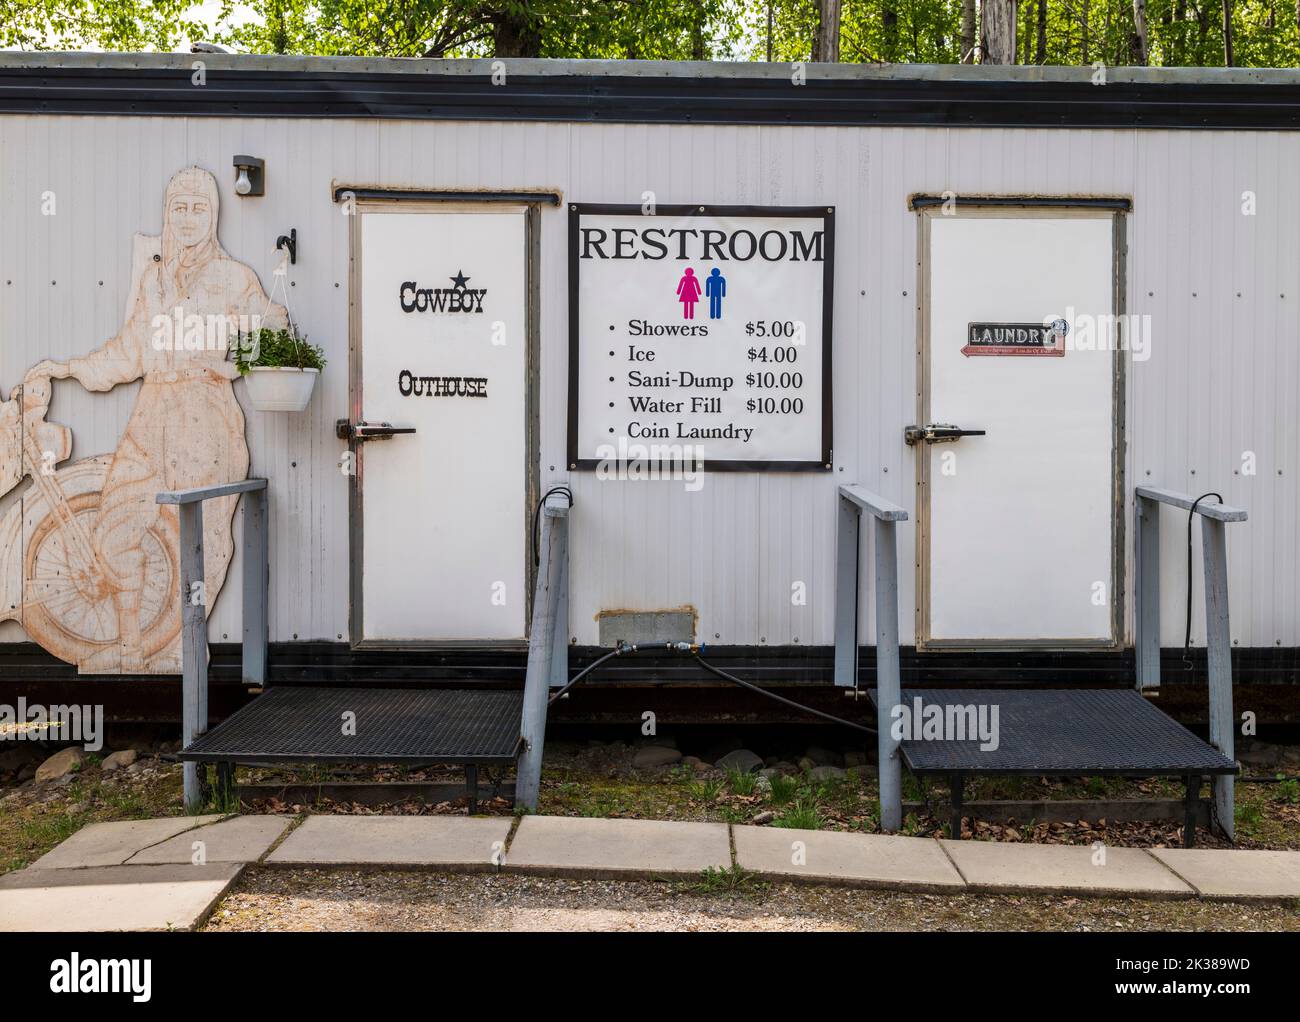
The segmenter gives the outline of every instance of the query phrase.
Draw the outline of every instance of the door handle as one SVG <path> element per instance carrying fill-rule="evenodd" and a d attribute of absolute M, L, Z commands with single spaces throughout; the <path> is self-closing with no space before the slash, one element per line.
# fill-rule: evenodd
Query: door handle
<path fill-rule="evenodd" d="M 964 436 L 979 436 L 986 435 L 986 431 L 981 429 L 962 429 L 954 425 L 948 424 L 931 423 L 924 426 L 912 425 L 905 427 L 904 434 L 905 443 L 910 446 L 920 442 L 931 444 L 953 442 Z"/>
<path fill-rule="evenodd" d="M 346 419 L 338 419 L 336 423 L 336 434 L 338 438 L 358 443 L 373 440 L 386 440 L 400 434 L 416 434 L 416 427 L 393 426 L 389 423 L 369 423 L 361 420 L 354 424 Z"/>

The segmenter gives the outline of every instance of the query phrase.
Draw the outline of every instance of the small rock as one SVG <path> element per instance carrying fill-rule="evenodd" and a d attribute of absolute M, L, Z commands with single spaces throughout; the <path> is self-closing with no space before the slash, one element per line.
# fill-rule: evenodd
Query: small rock
<path fill-rule="evenodd" d="M 67 814 L 76 815 L 86 812 L 89 808 L 87 803 L 76 803 L 70 804 L 67 809 Z"/>
<path fill-rule="evenodd" d="M 45 760 L 36 770 L 35 777 L 38 782 L 53 781 L 69 775 L 83 764 L 87 758 L 81 748 L 73 746 L 64 749 Z"/>
<path fill-rule="evenodd" d="M 715 762 L 715 766 L 721 770 L 736 770 L 747 774 L 763 767 L 763 760 L 749 749 L 738 749 L 728 753 Z"/>
<path fill-rule="evenodd" d="M 772 769 L 784 776 L 793 775 L 799 773 L 799 767 L 794 763 L 786 760 L 782 760 L 772 765 Z"/>
<path fill-rule="evenodd" d="M 640 768 L 647 768 L 663 766 L 675 763 L 682 759 L 681 753 L 677 750 L 663 746 L 646 746 L 637 750 L 632 760 L 633 767 Z"/>
<path fill-rule="evenodd" d="M 16 776 L 16 780 L 21 783 L 34 778 L 36 773 L 36 767 L 29 763 L 20 768 Z"/>
<path fill-rule="evenodd" d="M 126 773 L 131 774 L 139 774 L 143 772 L 145 768 L 143 762 L 135 762 L 126 768 Z"/>
<path fill-rule="evenodd" d="M 109 772 L 130 766 L 135 763 L 138 757 L 137 751 L 133 749 L 126 749 L 112 753 L 104 759 L 101 765 L 104 771 Z"/>
<path fill-rule="evenodd" d="M 809 771 L 810 778 L 817 780 L 840 779 L 846 777 L 846 771 L 840 767 L 829 765 L 822 765 L 814 768 Z"/>
<path fill-rule="evenodd" d="M 769 778 L 764 776 L 761 771 L 755 779 L 755 791 L 761 793 L 770 793 L 771 789 L 771 784 Z"/>
<path fill-rule="evenodd" d="M 770 781 L 771 778 L 775 776 L 780 776 L 780 771 L 779 771 L 773 767 L 766 767 L 758 772 L 759 776 Z"/>
<path fill-rule="evenodd" d="M 841 758 L 836 752 L 823 747 L 811 746 L 805 752 L 805 758 L 812 760 L 815 765 L 839 765 Z"/>
<path fill-rule="evenodd" d="M 757 814 L 751 819 L 751 823 L 757 825 L 762 825 L 767 824 L 773 821 L 775 817 L 774 811 L 765 811 Z"/>
<path fill-rule="evenodd" d="M 870 761 L 865 753 L 855 750 L 851 750 L 844 753 L 843 761 L 846 768 L 858 767 L 867 765 Z"/>
<path fill-rule="evenodd" d="M 679 761 L 682 765 L 694 770 L 709 766 L 704 761 L 697 757 L 693 756 L 685 756 Z"/>
<path fill-rule="evenodd" d="M 1003 837 L 1008 841 L 1021 841 L 1021 834 L 1015 829 L 1011 827 L 1007 827 L 1004 831 Z"/>
<path fill-rule="evenodd" d="M 805 772 L 813 770 L 817 765 L 815 761 L 805 756 L 798 760 L 797 766 L 800 771 Z"/>

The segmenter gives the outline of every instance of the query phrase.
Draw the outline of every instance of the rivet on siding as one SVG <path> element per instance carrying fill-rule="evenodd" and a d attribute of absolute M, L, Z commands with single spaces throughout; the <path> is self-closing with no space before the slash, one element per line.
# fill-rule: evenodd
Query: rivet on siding
<path fill-rule="evenodd" d="M 298 637 L 298 633 L 293 633 L 292 639 L 297 640 L 299 636 Z"/>
<path fill-rule="evenodd" d="M 340 287 L 340 285 L 337 281 L 336 283 L 335 281 L 334 286 L 336 289 Z"/>
<path fill-rule="evenodd" d="M 291 281 L 290 284 L 291 287 L 296 287 L 296 281 Z"/>
<path fill-rule="evenodd" d="M 720 633 L 715 633 L 714 636 L 715 639 L 720 639 Z"/>
<path fill-rule="evenodd" d="M 291 467 L 296 468 L 297 464 L 295 460 L 294 462 L 291 462 Z"/>

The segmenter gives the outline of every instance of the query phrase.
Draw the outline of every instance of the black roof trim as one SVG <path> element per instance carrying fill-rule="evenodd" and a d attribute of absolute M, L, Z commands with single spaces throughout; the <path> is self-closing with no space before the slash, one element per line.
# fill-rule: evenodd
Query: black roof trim
<path fill-rule="evenodd" d="M 803 85 L 772 75 L 723 74 L 690 76 L 679 74 L 514 73 L 500 86 L 486 73 L 302 70 L 292 67 L 208 68 L 204 85 L 194 85 L 189 62 L 172 67 L 108 66 L 25 66 L 10 60 L 0 62 L 0 113 L 551 121 L 677 124 L 990 127 L 1169 128 L 1264 130 L 1300 130 L 1300 86 L 1288 78 L 1266 77 L 1248 83 L 1237 78 L 1112 77 L 1108 85 L 1094 85 L 1086 78 L 1006 79 L 918 72 L 912 78 L 904 66 L 887 75 L 809 75 Z"/>

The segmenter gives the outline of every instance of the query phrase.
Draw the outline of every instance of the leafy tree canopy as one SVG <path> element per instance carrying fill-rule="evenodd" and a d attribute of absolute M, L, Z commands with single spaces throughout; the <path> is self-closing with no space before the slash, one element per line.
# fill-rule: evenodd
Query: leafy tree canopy
<path fill-rule="evenodd" d="M 199 0 L 0 0 L 0 46 L 24 49 L 174 50 L 190 40 L 217 42 L 245 52 L 406 57 L 524 56 L 623 59 L 742 59 L 808 60 L 819 17 L 819 0 L 314 0 L 222 0 L 216 19 L 201 16 Z M 1149 60 L 1152 65 L 1221 65 L 1225 62 L 1224 13 L 1226 9 L 1235 66 L 1300 66 L 1300 0 L 1146 0 Z M 1133 0 L 1018 0 L 1017 61 L 1025 64 L 1120 65 L 1138 62 Z M 840 56 L 846 62 L 955 62 L 962 59 L 962 0 L 842 0 Z"/>

